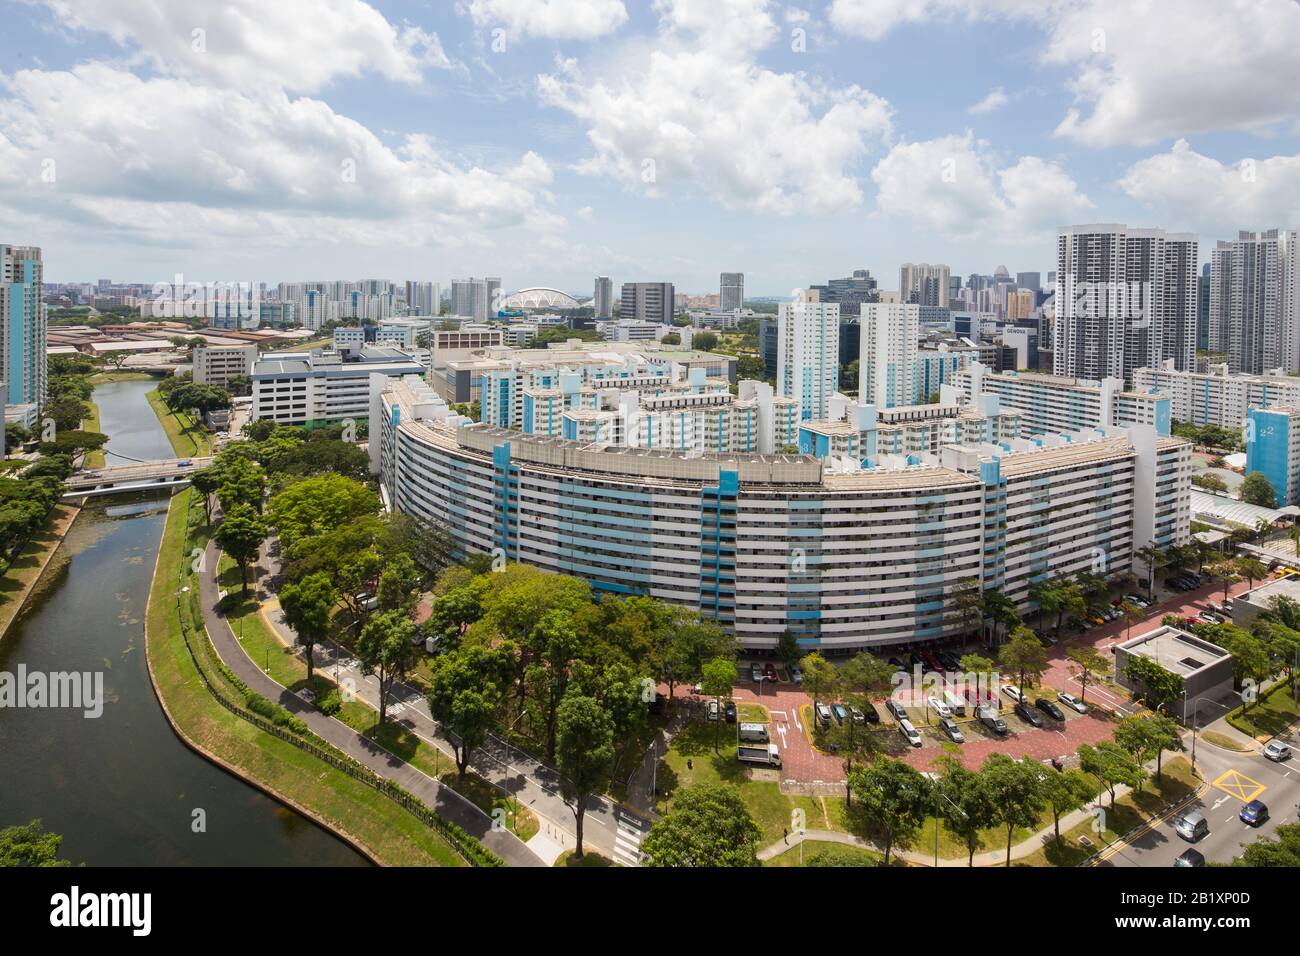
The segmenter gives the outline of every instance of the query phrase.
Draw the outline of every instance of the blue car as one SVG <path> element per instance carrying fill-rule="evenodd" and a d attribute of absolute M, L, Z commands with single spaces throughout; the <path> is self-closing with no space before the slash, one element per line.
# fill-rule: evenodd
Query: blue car
<path fill-rule="evenodd" d="M 1265 803 L 1257 799 L 1245 804 L 1240 812 L 1239 817 L 1241 821 L 1253 827 L 1259 827 L 1269 819 L 1269 812 Z"/>

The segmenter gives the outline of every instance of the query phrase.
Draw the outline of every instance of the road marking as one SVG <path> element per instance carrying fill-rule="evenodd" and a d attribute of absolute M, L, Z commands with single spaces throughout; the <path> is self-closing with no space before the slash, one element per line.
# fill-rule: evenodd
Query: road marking
<path fill-rule="evenodd" d="M 1234 769 L 1230 769 L 1212 782 L 1212 786 L 1246 803 L 1255 799 L 1267 789 L 1265 785 L 1245 775 Z"/>
<path fill-rule="evenodd" d="M 1212 805 L 1211 810 L 1217 810 L 1220 806 L 1231 798 L 1230 796 L 1225 794 L 1225 795 L 1221 797 Z"/>
<path fill-rule="evenodd" d="M 777 732 L 781 739 L 783 749 L 787 746 L 786 735 L 786 727 L 784 723 L 777 726 Z"/>
<path fill-rule="evenodd" d="M 641 855 L 640 846 L 644 833 L 634 820 L 616 813 L 616 820 L 615 843 L 613 851 L 614 857 L 625 866 L 636 867 L 641 866 Z"/>

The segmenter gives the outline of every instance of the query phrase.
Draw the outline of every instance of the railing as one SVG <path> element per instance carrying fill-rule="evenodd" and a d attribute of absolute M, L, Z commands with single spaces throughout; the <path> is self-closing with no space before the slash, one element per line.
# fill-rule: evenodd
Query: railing
<path fill-rule="evenodd" d="M 196 587 L 188 591 L 191 619 L 186 618 L 182 588 L 186 579 L 185 563 L 182 559 L 178 568 L 178 586 L 176 590 L 176 609 L 183 640 L 202 683 L 216 701 L 233 715 L 298 748 L 388 797 L 423 823 L 437 831 L 466 862 L 473 866 L 501 867 L 505 862 L 486 848 L 474 837 L 459 826 L 441 817 L 417 797 L 351 758 L 332 749 L 323 740 L 319 744 L 246 709 L 222 694 L 205 669 L 191 640 L 192 621 L 201 621 L 203 616 Z M 254 693 L 218 659 L 211 662 L 226 681 L 249 699 Z M 184 519 L 186 532 L 184 546 L 190 545 L 189 528 L 193 503 L 192 499 Z M 183 554 L 192 553 L 183 547 Z M 206 633 L 201 640 L 207 643 Z M 303 724 L 304 733 L 310 733 Z"/>

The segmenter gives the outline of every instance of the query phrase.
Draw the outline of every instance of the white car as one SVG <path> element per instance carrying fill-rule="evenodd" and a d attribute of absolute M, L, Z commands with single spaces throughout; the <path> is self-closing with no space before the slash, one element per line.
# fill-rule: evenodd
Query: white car
<path fill-rule="evenodd" d="M 899 731 L 913 748 L 918 748 L 923 746 L 923 741 L 921 735 L 908 719 L 904 719 L 899 722 Z"/>
<path fill-rule="evenodd" d="M 1268 742 L 1263 749 L 1263 755 L 1268 759 L 1277 762 L 1281 762 L 1289 759 L 1292 755 L 1292 750 L 1288 745 L 1277 739 L 1273 739 Z"/>
<path fill-rule="evenodd" d="M 708 721 L 717 721 L 719 718 L 719 705 L 717 699 L 710 699 L 707 704 L 706 715 Z"/>
<path fill-rule="evenodd" d="M 1058 694 L 1057 702 L 1062 705 L 1070 708 L 1081 714 L 1085 714 L 1089 711 L 1086 703 L 1080 700 L 1070 693 L 1064 692 Z"/>
<path fill-rule="evenodd" d="M 1002 689 L 1004 694 L 1018 704 L 1024 700 L 1024 696 L 1020 688 L 1015 685 L 1004 685 Z"/>
<path fill-rule="evenodd" d="M 799 665 L 795 665 L 790 668 L 791 680 L 797 685 L 801 685 L 803 680 L 803 673 L 801 668 Z"/>
<path fill-rule="evenodd" d="M 952 712 L 950 707 L 935 696 L 932 696 L 927 699 L 927 706 L 941 718 L 951 718 Z"/>

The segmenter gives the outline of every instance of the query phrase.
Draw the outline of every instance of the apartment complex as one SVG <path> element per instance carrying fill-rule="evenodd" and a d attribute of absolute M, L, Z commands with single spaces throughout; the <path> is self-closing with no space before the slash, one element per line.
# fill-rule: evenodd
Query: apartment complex
<path fill-rule="evenodd" d="M 879 408 L 912 405 L 916 400 L 916 384 L 915 373 L 918 353 L 920 308 L 917 304 L 896 304 L 868 303 L 863 305 L 860 318 L 859 395 L 861 401 Z"/>
<path fill-rule="evenodd" d="M 838 305 L 809 301 L 797 301 L 779 304 L 777 326 L 777 390 L 779 394 L 798 401 L 803 419 L 819 419 L 828 416 L 830 398 L 838 391 L 840 315 Z"/>
<path fill-rule="evenodd" d="M 267 419 L 286 425 L 314 425 L 353 419 L 364 419 L 369 413 L 369 381 L 372 374 L 391 376 L 412 375 L 423 376 L 424 368 L 416 357 L 388 347 L 362 346 L 355 360 L 348 361 L 339 351 L 318 349 L 297 353 L 279 353 L 255 362 L 252 372 L 253 387 L 252 420 Z"/>
<path fill-rule="evenodd" d="M 1134 370 L 1173 360 L 1177 369 L 1193 370 L 1197 337 L 1199 283 L 1197 276 L 1198 239 L 1195 235 L 1168 233 L 1159 229 L 1137 229 L 1117 224 L 1069 226 L 1058 238 L 1058 262 L 1053 341 L 1054 371 L 1057 375 L 1095 380 L 1112 377 L 1128 382 Z"/>
<path fill-rule="evenodd" d="M 0 378 L 4 383 L 4 401 L 6 405 L 42 407 L 45 403 L 47 387 L 47 323 L 45 307 L 42 302 L 43 264 L 40 248 L 0 244 L 0 356 L 4 360 Z"/>
<path fill-rule="evenodd" d="M 459 554 L 488 553 L 586 579 L 601 593 L 649 596 L 701 611 L 733 631 L 746 648 L 771 649 L 788 629 L 810 647 L 832 653 L 952 636 L 962 629 L 955 596 L 967 579 L 1001 587 L 1024 608 L 1030 583 L 1052 574 L 1095 570 L 1117 575 L 1131 568 L 1133 549 L 1152 539 L 1157 521 L 1169 522 L 1171 542 L 1188 537 L 1189 445 L 1141 431 L 1009 453 L 994 446 L 949 446 L 922 464 L 844 472 L 829 461 L 789 454 L 685 454 L 661 448 L 608 447 L 605 443 L 530 435 L 457 417 L 421 380 L 375 380 L 372 391 L 371 463 L 395 508 L 448 528 Z"/>
<path fill-rule="evenodd" d="M 1300 373 L 1300 333 L 1297 310 L 1300 293 L 1300 254 L 1297 249 L 1297 233 L 1274 230 L 1263 232 L 1240 232 L 1235 240 L 1218 242 L 1211 255 L 1207 322 L 1209 350 L 1225 355 L 1230 371 L 1257 375 L 1273 368 Z"/>
<path fill-rule="evenodd" d="M 251 376 L 253 368 L 258 358 L 258 347 L 254 345 L 242 345 L 238 346 L 198 346 L 193 351 L 193 379 L 195 383 L 227 388 L 232 378 Z"/>
<path fill-rule="evenodd" d="M 912 303 L 926 306 L 947 308 L 949 305 L 950 267 L 944 264 L 912 263 L 904 263 L 900 269 L 899 295 L 902 303 Z"/>
<path fill-rule="evenodd" d="M 1227 363 L 1210 364 L 1205 372 L 1179 371 L 1166 362 L 1164 367 L 1137 369 L 1134 374 L 1134 390 L 1142 392 L 1157 391 L 1170 399 L 1173 420 L 1201 426 L 1211 425 L 1232 429 L 1241 427 L 1245 423 L 1249 409 L 1285 406 L 1300 407 L 1300 378 L 1281 374 L 1259 375 L 1232 374 Z"/>
<path fill-rule="evenodd" d="M 1278 507 L 1300 504 L 1300 406 L 1269 408 L 1253 408 L 1248 411 L 1245 432 L 1247 461 L 1246 474 L 1261 472 L 1272 486 L 1276 494 Z"/>

